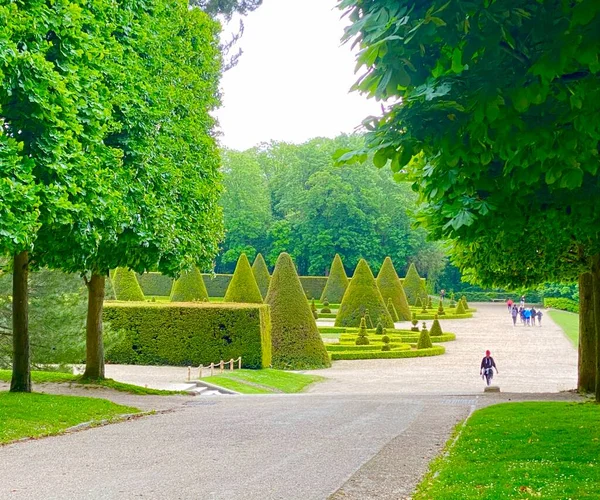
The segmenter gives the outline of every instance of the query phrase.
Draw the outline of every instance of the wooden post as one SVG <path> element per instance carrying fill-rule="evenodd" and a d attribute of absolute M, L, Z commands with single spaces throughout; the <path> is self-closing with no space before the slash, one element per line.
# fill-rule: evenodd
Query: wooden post
<path fill-rule="evenodd" d="M 229 367 L 230 371 L 233 371 L 234 367 L 233 369 L 233 365 L 234 361 L 233 358 L 231 358 L 229 363 Z"/>
<path fill-rule="evenodd" d="M 188 366 L 187 381 L 189 382 L 191 378 L 191 366 Z"/>
<path fill-rule="evenodd" d="M 221 375 L 224 371 L 224 362 L 222 359 L 219 365 Z"/>
<path fill-rule="evenodd" d="M 214 363 L 211 363 L 210 368 L 210 375 L 213 376 L 214 367 Z"/>
<path fill-rule="evenodd" d="M 203 365 L 201 364 L 200 363 L 198 375 L 198 379 L 201 379 L 202 377 Z"/>
<path fill-rule="evenodd" d="M 238 369 L 241 369 L 242 367 L 242 360 L 241 355 L 238 359 Z"/>

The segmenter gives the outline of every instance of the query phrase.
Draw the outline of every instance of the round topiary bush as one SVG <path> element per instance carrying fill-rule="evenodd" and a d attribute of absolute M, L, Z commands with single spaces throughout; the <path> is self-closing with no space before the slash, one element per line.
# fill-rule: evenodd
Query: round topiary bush
<path fill-rule="evenodd" d="M 189 272 L 184 273 L 173 283 L 170 298 L 170 302 L 191 302 L 208 300 L 208 295 L 204 281 L 201 274 L 198 269 L 195 267 Z"/>
<path fill-rule="evenodd" d="M 439 321 L 437 315 L 436 315 L 431 328 L 430 332 L 430 336 L 434 337 L 443 335 L 443 332 Z"/>
<path fill-rule="evenodd" d="M 332 264 L 325 288 L 324 289 L 321 296 L 321 301 L 327 298 L 334 303 L 340 303 L 348 286 L 349 281 L 344 268 L 339 254 L 336 254 L 333 260 Z"/>
<path fill-rule="evenodd" d="M 268 268 L 264 259 L 261 253 L 258 253 L 253 263 L 252 267 L 252 271 L 261 294 L 261 297 L 264 299 L 267 293 L 271 278 Z"/>
<path fill-rule="evenodd" d="M 369 318 L 381 318 L 383 326 L 393 328 L 394 324 L 393 320 L 388 311 L 378 288 L 374 277 L 366 261 L 361 259 L 356 268 L 352 279 L 343 297 L 335 322 L 335 326 L 358 327 L 362 318 L 368 310 Z"/>
<path fill-rule="evenodd" d="M 331 312 L 331 310 L 329 306 L 330 305 L 328 300 L 326 299 L 328 298 L 324 298 L 322 302 L 323 302 L 323 308 L 321 309 L 321 313 L 328 314 L 332 313 Z"/>
<path fill-rule="evenodd" d="M 423 323 L 423 327 L 420 334 L 417 345 L 417 349 L 424 349 L 433 347 L 430 336 L 425 323 Z"/>
<path fill-rule="evenodd" d="M 411 331 L 418 332 L 419 332 L 418 323 L 417 316 L 416 318 L 416 313 L 413 312 L 412 314 L 412 318 L 411 322 L 412 324 Z"/>
<path fill-rule="evenodd" d="M 411 316 L 409 304 L 402 284 L 397 274 L 390 257 L 386 257 L 377 277 L 377 285 L 386 304 L 391 300 L 395 309 L 397 319 L 394 317 L 394 321 L 410 320 Z"/>
<path fill-rule="evenodd" d="M 227 289 L 224 299 L 225 302 L 258 303 L 262 303 L 263 299 L 247 257 L 243 252 L 239 258 L 232 278 Z"/>
<path fill-rule="evenodd" d="M 417 298 L 418 296 L 421 300 L 427 297 L 427 295 L 424 284 L 420 277 L 414 264 L 414 263 L 410 265 L 406 275 L 402 284 L 404 288 L 408 302 L 412 304 L 416 304 Z M 422 305 L 420 302 L 418 306 Z"/>
<path fill-rule="evenodd" d="M 283 253 L 278 257 L 265 302 L 270 305 L 271 319 L 272 353 L 272 367 L 279 369 L 302 369 L 323 368 L 331 366 L 329 357 L 318 330 L 317 326 L 291 258 L 288 253 Z"/>
<path fill-rule="evenodd" d="M 360 321 L 360 326 L 355 343 L 357 345 L 369 345 L 370 343 L 369 339 L 368 338 L 367 328 L 364 316 Z"/>
<path fill-rule="evenodd" d="M 116 300 L 127 301 L 144 301 L 145 297 L 139 284 L 134 271 L 126 268 L 117 268 L 114 273 L 113 278 L 113 283 L 112 283 Z"/>
<path fill-rule="evenodd" d="M 389 336 L 385 335 L 382 338 L 382 344 L 383 342 L 382 348 L 381 350 L 385 352 L 387 351 L 391 351 L 390 340 Z"/>

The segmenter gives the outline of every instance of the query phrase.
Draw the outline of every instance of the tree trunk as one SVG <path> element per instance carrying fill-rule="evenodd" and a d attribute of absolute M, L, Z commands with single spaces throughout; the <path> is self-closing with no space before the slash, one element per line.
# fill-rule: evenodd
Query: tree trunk
<path fill-rule="evenodd" d="M 594 314 L 594 319 L 596 334 L 596 373 L 595 394 L 596 402 L 600 404 L 600 254 L 592 256 L 592 266 L 593 292 Z"/>
<path fill-rule="evenodd" d="M 28 326 L 28 252 L 24 251 L 14 256 L 13 283 L 12 324 L 13 332 L 13 367 L 10 392 L 31 392 L 30 350 Z"/>
<path fill-rule="evenodd" d="M 86 329 L 86 368 L 83 377 L 91 380 L 104 379 L 105 375 L 103 337 L 103 331 L 102 316 L 105 291 L 105 276 L 97 274 L 93 274 L 87 284 L 88 292 L 88 305 Z"/>
<path fill-rule="evenodd" d="M 578 375 L 578 391 L 587 393 L 594 392 L 596 384 L 596 330 L 593 295 L 594 291 L 592 274 L 588 272 L 580 275 L 579 280 L 579 352 Z"/>

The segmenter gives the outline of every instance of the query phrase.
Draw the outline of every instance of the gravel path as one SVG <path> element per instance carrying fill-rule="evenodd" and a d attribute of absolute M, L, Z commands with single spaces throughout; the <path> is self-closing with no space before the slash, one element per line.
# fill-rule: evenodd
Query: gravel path
<path fill-rule="evenodd" d="M 443 343 L 447 353 L 439 357 L 387 360 L 336 361 L 330 370 L 307 372 L 323 375 L 327 380 L 310 388 L 309 392 L 317 394 L 348 393 L 375 393 L 379 392 L 457 394 L 481 393 L 483 382 L 479 376 L 479 366 L 486 349 L 490 349 L 501 373 L 494 378 L 494 383 L 500 386 L 502 391 L 534 393 L 553 392 L 575 389 L 577 381 L 577 352 L 560 328 L 546 314 L 543 318 L 543 327 L 525 327 L 518 324 L 515 328 L 504 304 L 475 304 L 477 311 L 472 319 L 452 320 L 441 320 L 442 330 L 457 333 L 457 341 Z M 397 323 L 400 328 L 409 328 L 409 323 Z"/>

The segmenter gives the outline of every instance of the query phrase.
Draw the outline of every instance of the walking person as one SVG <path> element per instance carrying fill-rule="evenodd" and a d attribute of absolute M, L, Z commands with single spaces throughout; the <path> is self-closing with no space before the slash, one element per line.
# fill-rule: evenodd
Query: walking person
<path fill-rule="evenodd" d="M 507 301 L 507 307 L 510 314 L 512 312 L 512 308 L 514 303 L 510 297 Z"/>
<path fill-rule="evenodd" d="M 524 308 L 525 306 L 525 297 L 523 294 L 520 299 L 520 307 Z"/>
<path fill-rule="evenodd" d="M 525 312 L 524 307 L 520 307 L 519 310 L 520 319 L 523 326 L 525 325 Z"/>
<path fill-rule="evenodd" d="M 524 310 L 524 314 L 526 325 L 526 326 L 530 326 L 531 314 L 531 309 L 526 309 Z"/>
<path fill-rule="evenodd" d="M 480 369 L 480 375 L 485 379 L 488 386 L 490 386 L 493 375 L 493 368 L 495 368 L 498 374 L 498 370 L 494 360 L 491 356 L 490 350 L 486 350 L 485 355 L 481 362 Z"/>
<path fill-rule="evenodd" d="M 531 322 L 532 326 L 535 326 L 536 316 L 537 318 L 537 312 L 533 306 L 531 309 Z"/>
<path fill-rule="evenodd" d="M 516 304 L 513 304 L 513 306 L 511 310 L 511 314 L 513 323 L 513 327 L 517 326 L 516 325 L 517 318 L 519 314 L 518 308 L 517 308 Z"/>
<path fill-rule="evenodd" d="M 541 310 L 541 309 L 537 311 L 538 326 L 540 327 L 542 326 L 541 323 L 543 314 Z"/>

